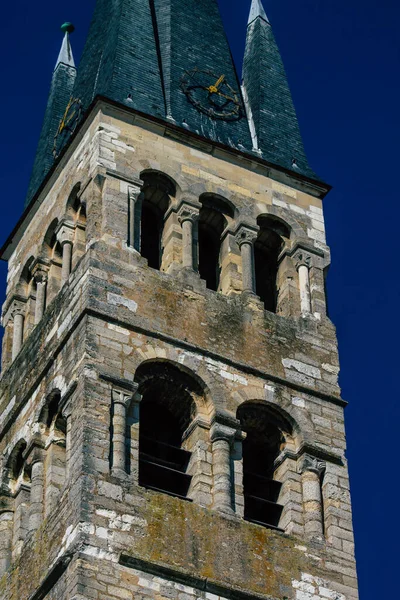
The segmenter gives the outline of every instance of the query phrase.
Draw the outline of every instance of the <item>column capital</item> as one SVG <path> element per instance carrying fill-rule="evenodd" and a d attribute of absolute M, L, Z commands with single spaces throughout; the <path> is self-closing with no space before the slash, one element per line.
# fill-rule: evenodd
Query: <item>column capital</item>
<path fill-rule="evenodd" d="M 201 206 L 200 204 L 195 204 L 189 201 L 183 200 L 178 210 L 178 219 L 181 225 L 186 221 L 190 221 L 194 223 L 198 220 Z"/>
<path fill-rule="evenodd" d="M 66 243 L 72 244 L 74 240 L 75 234 L 75 223 L 68 219 L 63 219 L 59 224 L 56 230 L 56 236 L 58 241 L 62 246 Z"/>
<path fill-rule="evenodd" d="M 136 383 L 132 383 L 132 392 L 122 388 L 112 387 L 112 399 L 114 404 L 118 404 L 123 405 L 127 409 L 132 402 L 136 404 L 140 404 L 142 397 L 138 392 L 139 385 Z"/>
<path fill-rule="evenodd" d="M 296 269 L 297 271 L 301 266 L 305 266 L 309 269 L 313 266 L 314 266 L 313 256 L 308 252 L 303 250 L 299 250 L 294 254 L 293 258 Z"/>
<path fill-rule="evenodd" d="M 299 473 L 302 474 L 306 472 L 311 472 L 316 473 L 320 478 L 326 469 L 326 463 L 308 454 L 304 454 L 301 459 L 299 463 Z"/>
<path fill-rule="evenodd" d="M 25 451 L 24 456 L 26 463 L 27 467 L 32 467 L 36 463 L 40 462 L 44 462 L 45 456 L 45 442 L 39 434 L 38 434 L 33 437 Z"/>
<path fill-rule="evenodd" d="M 14 299 L 11 304 L 9 308 L 10 317 L 13 319 L 18 315 L 25 316 L 26 308 L 26 301 L 23 301 L 18 299 Z"/>
<path fill-rule="evenodd" d="M 49 265 L 44 261 L 37 259 L 34 263 L 32 267 L 32 275 L 36 283 L 36 284 L 41 283 L 47 283 L 49 270 Z"/>
<path fill-rule="evenodd" d="M 225 425 L 218 423 L 214 423 L 212 426 L 210 431 L 211 441 L 214 442 L 221 440 L 227 441 L 231 446 L 236 438 L 237 430 Z"/>
<path fill-rule="evenodd" d="M 241 245 L 246 244 L 253 245 L 258 235 L 258 229 L 252 227 L 245 224 L 240 224 L 235 233 L 235 238 L 238 245 L 241 249 Z"/>
<path fill-rule="evenodd" d="M 128 196 L 131 201 L 136 202 L 141 194 L 142 194 L 142 188 L 144 184 L 145 183 L 141 180 L 139 185 L 138 183 L 138 187 L 130 185 L 128 187 Z"/>

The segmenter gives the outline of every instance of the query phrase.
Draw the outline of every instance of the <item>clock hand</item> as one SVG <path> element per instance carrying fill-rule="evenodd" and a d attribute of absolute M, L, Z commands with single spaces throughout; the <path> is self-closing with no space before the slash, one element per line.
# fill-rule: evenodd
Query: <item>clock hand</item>
<path fill-rule="evenodd" d="M 211 93 L 217 93 L 218 91 L 218 89 L 225 79 L 225 75 L 222 75 L 217 81 L 214 86 L 213 84 L 206 89 Z"/>

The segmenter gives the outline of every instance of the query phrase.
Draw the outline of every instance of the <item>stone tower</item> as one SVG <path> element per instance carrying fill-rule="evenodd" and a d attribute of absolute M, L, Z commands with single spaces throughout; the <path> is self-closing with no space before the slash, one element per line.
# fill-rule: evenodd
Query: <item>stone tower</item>
<path fill-rule="evenodd" d="M 66 23 L 64 42 L 54 74 L 25 211 L 1 251 L 9 266 L 7 294 L 3 309 L 4 333 L 0 395 L 0 600 L 220 600 L 356 600 L 357 590 L 342 401 L 337 381 L 339 369 L 335 330 L 327 315 L 324 278 L 331 259 L 325 239 L 322 202 L 330 187 L 316 176 L 307 162 L 286 77 L 270 24 L 260 0 L 251 1 L 242 83 L 238 79 L 215 0 L 98 0 L 79 69 L 74 66 L 69 36 L 74 27 Z"/>

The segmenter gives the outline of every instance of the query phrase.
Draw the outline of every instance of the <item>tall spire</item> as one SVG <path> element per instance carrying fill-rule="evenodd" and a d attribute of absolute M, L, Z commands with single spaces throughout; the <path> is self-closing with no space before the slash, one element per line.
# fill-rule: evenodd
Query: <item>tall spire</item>
<path fill-rule="evenodd" d="M 305 153 L 295 110 L 283 63 L 274 36 L 270 23 L 260 0 L 252 0 L 248 24 L 246 46 L 243 67 L 243 89 L 253 140 L 253 145 L 261 154 L 268 161 L 307 176 L 315 178 L 315 174 L 310 167 Z"/>
<path fill-rule="evenodd" d="M 70 41 L 70 34 L 76 29 L 72 23 L 67 22 L 62 25 L 61 30 L 65 32 L 64 38 L 55 68 L 62 64 L 75 68 L 75 64 Z"/>
<path fill-rule="evenodd" d="M 262 4 L 261 0 L 252 0 L 252 1 L 248 22 L 248 24 L 252 23 L 255 19 L 259 17 L 263 19 L 267 22 L 269 23 L 269 21 L 264 8 Z"/>
<path fill-rule="evenodd" d="M 60 123 L 72 94 L 76 75 L 76 71 L 69 36 L 74 30 L 74 26 L 70 23 L 65 23 L 61 28 L 65 35 L 62 44 L 60 53 L 53 73 L 50 90 L 40 137 L 30 181 L 26 201 L 27 206 L 52 166 L 54 161 L 53 151 L 54 145 L 54 139 Z"/>

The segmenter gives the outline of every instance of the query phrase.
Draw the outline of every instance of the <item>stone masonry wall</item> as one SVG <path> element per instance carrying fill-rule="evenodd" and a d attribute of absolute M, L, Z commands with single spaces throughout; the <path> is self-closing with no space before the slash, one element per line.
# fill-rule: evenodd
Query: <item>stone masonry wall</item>
<path fill-rule="evenodd" d="M 316 189 L 207 146 L 195 147 L 176 139 L 156 125 L 140 121 L 103 105 L 88 121 L 86 130 L 65 155 L 58 171 L 43 192 L 42 200 L 10 258 L 5 314 L 17 295 L 21 274 L 30 257 L 35 257 L 53 220 L 63 218 L 70 193 L 79 182 L 79 197 L 87 212 L 85 251 L 73 263 L 73 270 L 27 337 L 13 362 L 10 352 L 14 326 L 11 317 L 7 322 L 0 387 L 0 532 L 12 518 L 16 522 L 16 489 L 22 485 L 29 523 L 40 512 L 39 528 L 30 530 L 0 577 L 0 598 L 6 600 L 116 599 L 121 598 L 232 600 L 357 600 L 357 592 L 343 410 L 337 378 L 339 370 L 335 329 L 325 313 L 324 274 L 330 259 L 325 239 L 321 200 Z M 202 431 L 199 443 L 199 493 L 186 501 L 138 486 L 137 472 L 117 473 L 112 470 L 113 400 L 115 390 L 132 395 L 141 365 L 169 363 L 199 381 L 204 391 L 204 406 L 198 410 Z M 225 514 L 217 509 L 215 483 L 219 465 L 212 444 L 212 427 L 217 420 L 238 428 L 237 409 L 248 401 L 262 404 L 285 416 L 293 432 L 276 464 L 276 474 L 283 484 L 280 501 L 285 506 L 278 532 L 244 521 L 241 454 L 232 449 L 232 513 Z M 182 269 L 183 235 L 178 214 L 183 201 L 195 206 L 202 194 L 213 194 L 230 202 L 235 209 L 225 231 L 223 279 L 219 293 L 209 290 L 194 271 Z M 292 230 L 281 261 L 280 284 L 285 291 L 280 314 L 268 313 L 256 297 L 243 293 L 243 263 L 236 235 L 240 225 L 255 229 L 260 214 L 282 218 Z M 160 272 L 149 268 L 145 259 L 128 244 L 130 194 L 140 192 L 142 172 L 162 172 L 176 184 L 166 218 L 165 251 Z M 46 488 L 55 471 L 44 470 L 43 478 L 34 480 L 33 447 L 47 466 L 52 433 L 43 425 L 42 412 L 56 391 L 60 398 L 59 410 L 67 424 L 65 447 L 66 467 L 53 491 L 58 503 L 46 513 Z M 312 313 L 302 315 L 296 259 L 299 250 L 309 256 Z M 307 498 L 304 461 L 311 460 L 313 474 L 323 465 L 322 506 Z M 22 440 L 26 445 L 26 478 L 10 485 L 10 459 Z M 323 514 L 323 536 L 308 536 L 308 524 L 317 509 Z M 0 560 L 7 560 L 8 545 L 0 545 Z"/>

